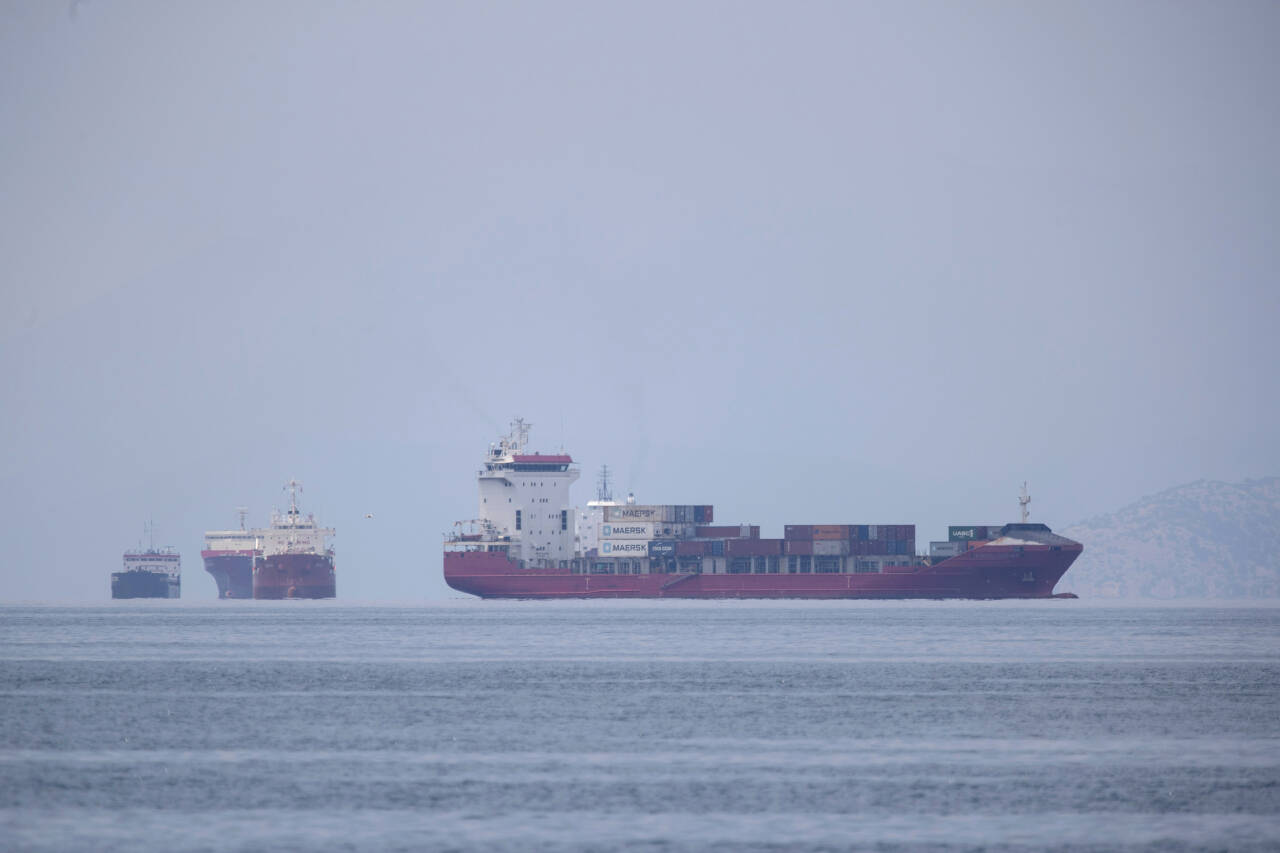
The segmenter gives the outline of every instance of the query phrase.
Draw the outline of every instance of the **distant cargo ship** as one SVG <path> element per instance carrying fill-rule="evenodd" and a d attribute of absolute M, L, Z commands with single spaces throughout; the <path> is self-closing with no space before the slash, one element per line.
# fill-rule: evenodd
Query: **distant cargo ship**
<path fill-rule="evenodd" d="M 201 553 L 205 569 L 215 580 L 219 599 L 248 599 L 253 597 L 253 561 L 262 554 L 259 530 L 245 530 L 246 508 L 239 508 L 240 526 L 239 530 L 212 530 L 205 533 L 205 548 Z"/>
<path fill-rule="evenodd" d="M 517 419 L 510 433 L 488 449 L 478 476 L 480 517 L 459 524 L 445 542 L 444 577 L 452 588 L 486 598 L 633 597 L 656 598 L 1046 598 L 1082 550 L 1082 544 L 1053 533 L 1047 525 L 1029 523 L 1025 487 L 1021 497 L 1022 521 L 1006 525 L 952 525 L 947 541 L 931 542 L 929 555 L 917 555 L 914 524 L 832 524 L 786 525 L 783 539 L 761 539 L 759 526 L 714 524 L 714 508 L 707 505 L 642 505 L 613 501 L 604 476 L 597 497 L 580 514 L 569 502 L 569 488 L 580 476 L 569 455 L 529 453 L 526 449 L 529 425 Z"/>
<path fill-rule="evenodd" d="M 332 598 L 336 596 L 335 554 L 327 539 L 335 535 L 334 529 L 318 527 L 312 514 L 302 515 L 297 504 L 298 482 L 292 480 L 286 485 L 290 492 L 290 509 L 285 513 L 273 512 L 270 528 L 252 531 L 261 543 L 261 551 L 253 559 L 252 594 L 254 599 L 273 599 L 294 598 L 311 599 Z"/>
<path fill-rule="evenodd" d="M 111 591 L 113 599 L 152 598 L 178 599 L 181 593 L 181 563 L 179 554 L 171 548 L 156 548 L 153 544 L 145 550 L 130 551 L 123 554 L 123 571 L 111 573 Z"/>

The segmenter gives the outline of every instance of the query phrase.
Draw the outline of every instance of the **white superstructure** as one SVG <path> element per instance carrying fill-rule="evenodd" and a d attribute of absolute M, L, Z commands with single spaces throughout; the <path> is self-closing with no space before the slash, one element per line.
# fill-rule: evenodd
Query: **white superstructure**
<path fill-rule="evenodd" d="M 261 530 L 246 530 L 245 523 L 248 509 L 241 506 L 238 510 L 240 517 L 240 529 L 205 531 L 205 552 L 213 554 L 242 553 L 261 550 Z"/>
<path fill-rule="evenodd" d="M 154 549 L 154 547 L 145 551 L 131 552 L 123 554 L 123 571 L 127 572 L 136 571 L 142 571 L 166 574 L 171 583 L 179 583 L 181 571 L 179 554 L 171 548 Z"/>
<path fill-rule="evenodd" d="M 290 507 L 285 513 L 273 509 L 270 528 L 239 532 L 242 536 L 246 534 L 255 541 L 265 557 L 281 554 L 331 554 L 332 550 L 326 541 L 335 535 L 335 529 L 318 527 L 313 514 L 303 515 L 298 508 L 297 494 L 302 485 L 295 480 L 290 480 L 286 487 L 290 492 Z"/>
<path fill-rule="evenodd" d="M 580 474 L 569 455 L 562 454 L 547 455 L 526 452 L 530 424 L 516 418 L 509 434 L 489 448 L 477 477 L 479 492 L 479 515 L 476 522 L 486 539 L 510 542 L 508 553 L 512 559 L 523 561 L 527 567 L 566 567 L 575 554 L 576 512 L 569 499 L 570 488 Z"/>

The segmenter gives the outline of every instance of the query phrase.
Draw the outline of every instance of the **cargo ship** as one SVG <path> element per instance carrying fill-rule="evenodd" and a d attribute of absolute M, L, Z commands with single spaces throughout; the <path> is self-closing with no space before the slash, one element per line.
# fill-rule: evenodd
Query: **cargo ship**
<path fill-rule="evenodd" d="M 125 552 L 123 556 L 123 571 L 111 573 L 111 593 L 113 599 L 154 598 L 178 599 L 181 593 L 181 570 L 179 554 L 172 548 L 156 548 L 153 543 L 148 549 Z"/>
<path fill-rule="evenodd" d="M 1019 499 L 1022 520 L 1016 523 L 951 525 L 947 539 L 931 542 L 927 553 L 917 553 L 915 524 L 788 524 L 781 539 L 761 538 L 759 525 L 716 525 L 711 505 L 640 505 L 632 497 L 614 502 L 605 482 L 581 513 L 570 504 L 569 490 L 580 474 L 570 455 L 530 453 L 527 449 L 529 425 L 517 418 L 510 432 L 488 448 L 478 474 L 479 518 L 458 522 L 444 544 L 444 577 L 451 588 L 485 598 L 959 598 L 980 599 L 1074 597 L 1070 593 L 1054 595 L 1055 586 L 1084 548 L 1080 543 L 1054 533 L 1047 525 L 1030 522 L 1025 486 Z"/>
<path fill-rule="evenodd" d="M 212 530 L 205 533 L 205 548 L 201 553 L 205 569 L 213 578 L 217 586 L 218 599 L 248 599 L 253 597 L 253 561 L 262 554 L 259 531 L 246 530 L 245 525 L 247 509 L 242 507 L 237 509 L 240 516 L 240 526 L 238 530 Z"/>
<path fill-rule="evenodd" d="M 334 553 L 327 540 L 335 535 L 334 529 L 318 527 L 313 515 L 302 515 L 296 499 L 301 484 L 292 479 L 286 486 L 290 493 L 290 508 L 285 512 L 273 512 L 270 528 L 253 532 L 259 535 L 262 551 L 253 559 L 252 594 L 254 599 L 310 599 L 333 598 L 336 594 L 335 565 Z"/>

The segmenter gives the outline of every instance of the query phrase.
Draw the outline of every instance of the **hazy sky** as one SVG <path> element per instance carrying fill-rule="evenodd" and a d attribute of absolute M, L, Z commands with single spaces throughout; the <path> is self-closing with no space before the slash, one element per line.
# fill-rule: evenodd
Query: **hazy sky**
<path fill-rule="evenodd" d="M 916 522 L 922 544 L 952 523 L 1012 519 L 1019 484 L 1030 481 L 1034 518 L 1060 527 L 1186 480 L 1280 474 L 1280 249 L 1280 3 L 1014 3 L 144 3 L 0 4 L 0 535 L 0 599 L 105 599 L 122 554 L 153 517 L 159 540 L 182 551 L 185 599 L 216 597 L 199 557 L 204 529 L 233 526 L 237 504 L 262 525 L 288 477 L 304 481 L 304 505 L 337 530 L 339 597 L 412 600 L 452 595 L 441 579 L 440 534 L 475 512 L 479 455 L 516 414 L 532 420 L 534 446 L 571 452 L 584 469 L 575 497 L 585 503 L 601 462 L 644 502 L 714 503 L 718 520 L 760 522 L 769 536 L 796 522 Z"/>

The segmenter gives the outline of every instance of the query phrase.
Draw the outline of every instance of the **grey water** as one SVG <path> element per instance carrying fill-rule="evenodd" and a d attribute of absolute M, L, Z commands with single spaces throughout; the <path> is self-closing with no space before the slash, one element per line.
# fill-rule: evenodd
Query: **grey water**
<path fill-rule="evenodd" d="M 1266 605 L 1135 606 L 1082 602 L 457 602 L 413 606 L 352 605 L 335 602 L 114 602 L 91 606 L 0 605 L 0 849 L 9 850 L 760 850 L 1274 850 L 1280 847 L 1280 607 Z"/>

